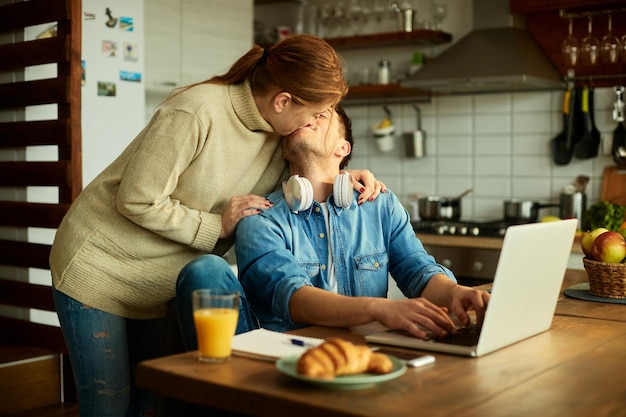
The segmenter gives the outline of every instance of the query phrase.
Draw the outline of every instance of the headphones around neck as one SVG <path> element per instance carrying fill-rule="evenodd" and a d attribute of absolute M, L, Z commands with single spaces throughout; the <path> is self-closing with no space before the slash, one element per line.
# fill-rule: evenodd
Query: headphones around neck
<path fill-rule="evenodd" d="M 306 210 L 311 207 L 313 200 L 313 191 L 311 183 L 306 178 L 295 175 L 282 184 L 283 192 L 287 203 L 292 212 L 296 213 Z M 333 195 L 334 203 L 337 207 L 341 207 L 347 209 L 352 205 L 353 199 L 353 188 L 349 173 L 345 172 L 336 176 L 333 185 Z"/>

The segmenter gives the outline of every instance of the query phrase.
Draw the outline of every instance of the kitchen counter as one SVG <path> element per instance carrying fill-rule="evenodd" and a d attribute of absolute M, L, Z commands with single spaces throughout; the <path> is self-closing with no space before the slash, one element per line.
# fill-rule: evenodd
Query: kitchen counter
<path fill-rule="evenodd" d="M 449 235 L 441 235 L 426 233 L 416 233 L 416 235 L 424 245 L 451 247 L 464 248 L 491 249 L 500 250 L 502 246 L 503 238 L 495 237 L 476 237 Z M 578 233 L 572 245 L 572 253 L 582 254 L 582 250 L 580 244 L 580 240 L 581 236 Z"/>

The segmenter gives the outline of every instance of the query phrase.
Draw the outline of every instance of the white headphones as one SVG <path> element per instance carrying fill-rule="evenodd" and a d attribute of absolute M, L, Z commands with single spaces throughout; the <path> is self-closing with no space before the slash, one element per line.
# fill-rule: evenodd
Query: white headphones
<path fill-rule="evenodd" d="M 295 175 L 283 182 L 282 187 L 286 202 L 291 210 L 295 213 L 305 210 L 311 207 L 313 200 L 313 192 L 311 183 L 305 178 Z M 353 199 L 353 189 L 349 173 L 345 172 L 336 176 L 333 185 L 333 193 L 334 203 L 336 206 L 348 209 L 352 205 Z"/>

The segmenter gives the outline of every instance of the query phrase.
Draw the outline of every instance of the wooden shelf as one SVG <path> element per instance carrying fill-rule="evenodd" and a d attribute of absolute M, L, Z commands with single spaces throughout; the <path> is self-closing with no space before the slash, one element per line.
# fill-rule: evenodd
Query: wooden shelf
<path fill-rule="evenodd" d="M 260 6 L 273 4 L 286 3 L 302 3 L 302 0 L 254 0 L 254 6 Z"/>
<path fill-rule="evenodd" d="M 590 9 L 615 9 L 624 7 L 624 0 L 554 0 L 550 1 L 540 0 L 510 0 L 510 9 L 513 14 L 522 15 L 529 15 L 557 11 L 561 9 L 571 10 Z"/>
<path fill-rule="evenodd" d="M 380 47 L 409 45 L 420 46 L 434 46 L 448 43 L 452 41 L 452 35 L 446 32 L 427 30 L 416 30 L 411 32 L 397 32 L 381 33 L 362 35 L 347 37 L 329 38 L 325 39 L 330 45 L 337 49 L 362 49 Z"/>

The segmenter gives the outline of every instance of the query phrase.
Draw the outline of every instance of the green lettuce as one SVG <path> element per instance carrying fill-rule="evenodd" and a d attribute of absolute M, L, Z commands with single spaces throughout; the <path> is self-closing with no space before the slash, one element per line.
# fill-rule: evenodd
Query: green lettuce
<path fill-rule="evenodd" d="M 618 231 L 619 227 L 625 220 L 626 206 L 623 206 L 605 201 L 599 201 L 588 208 L 583 214 L 581 224 L 582 231 L 590 231 L 602 227 L 612 231 Z"/>

